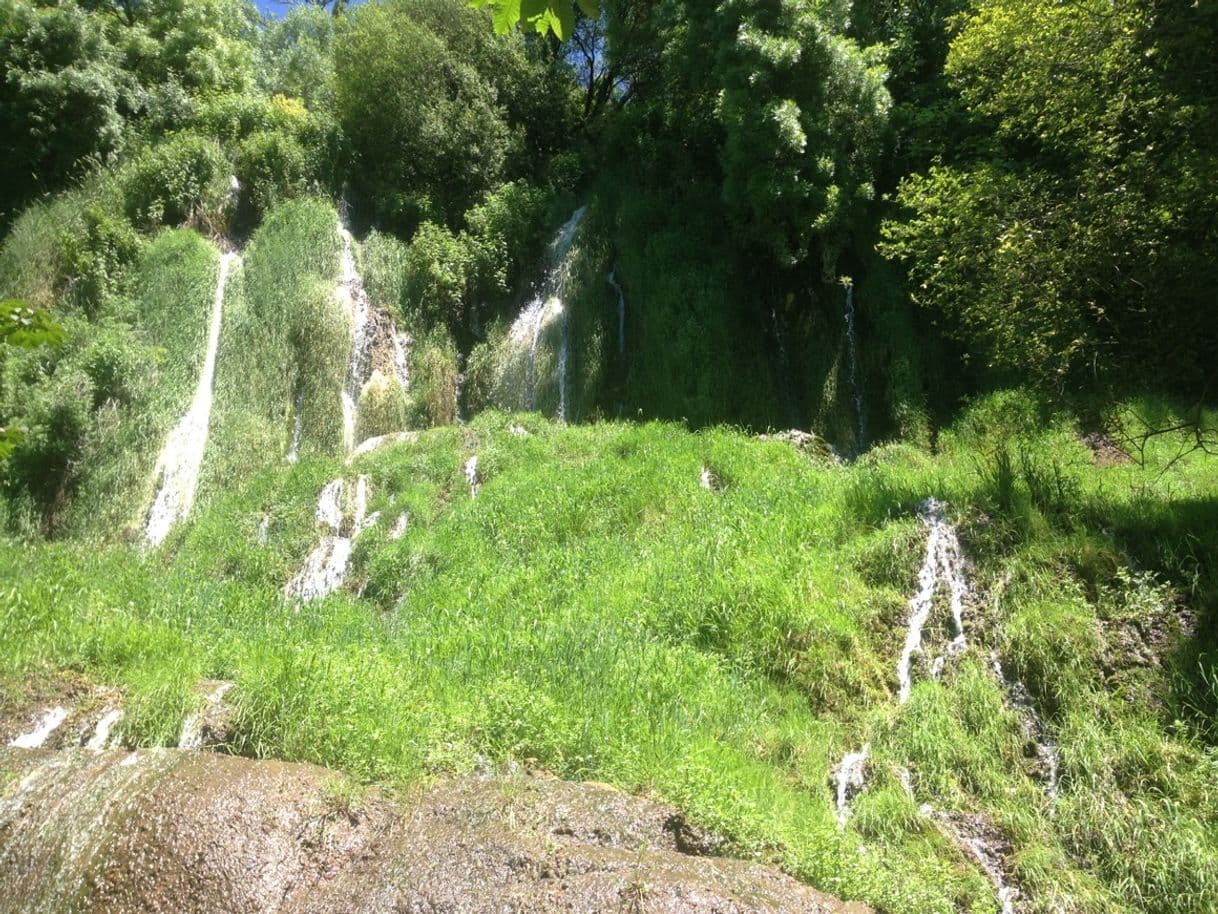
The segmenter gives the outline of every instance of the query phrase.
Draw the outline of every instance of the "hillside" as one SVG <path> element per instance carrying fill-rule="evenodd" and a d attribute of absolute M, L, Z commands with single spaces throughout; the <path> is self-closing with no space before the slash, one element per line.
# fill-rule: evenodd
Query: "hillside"
<path fill-rule="evenodd" d="M 502 27 L 502 5 L 418 0 L 293 8 L 267 19 L 239 0 L 150 0 L 130 7 L 8 0 L 0 18 L 0 123 L 27 141 L 0 206 L 0 795 L 0 911 L 146 911 L 188 895 L 196 910 L 491 910 L 1007 912 L 1206 913 L 1218 907 L 1218 408 L 1210 385 L 1218 332 L 1212 313 L 1218 197 L 1198 175 L 1218 160 L 1218 76 L 1198 35 L 1218 35 L 1215 17 L 1137 1 L 1113 13 L 1030 0 L 820 6 L 799 1 L 582 5 L 548 35 Z"/>

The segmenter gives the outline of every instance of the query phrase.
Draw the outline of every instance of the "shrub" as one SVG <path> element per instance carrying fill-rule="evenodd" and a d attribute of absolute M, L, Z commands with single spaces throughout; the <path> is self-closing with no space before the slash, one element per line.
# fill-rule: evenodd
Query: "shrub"
<path fill-rule="evenodd" d="M 135 223 L 146 226 L 171 225 L 196 220 L 213 225 L 219 224 L 229 189 L 229 166 L 217 142 L 192 133 L 182 133 L 144 151 L 125 172 L 122 179 L 128 217 Z"/>
<path fill-rule="evenodd" d="M 409 420 L 410 404 L 408 396 L 396 379 L 376 370 L 362 389 L 359 400 L 356 440 L 360 441 L 405 429 Z"/>
<path fill-rule="evenodd" d="M 451 337 L 441 330 L 437 330 L 415 343 L 411 353 L 411 397 L 410 426 L 425 427 L 452 424 L 456 419 L 458 372 L 456 347 Z"/>
<path fill-rule="evenodd" d="M 278 202 L 301 196 L 308 190 L 314 176 L 310 153 L 290 134 L 280 130 L 265 130 L 253 134 L 240 144 L 236 157 L 236 175 L 246 190 L 255 209 L 260 213 L 265 213 Z"/>

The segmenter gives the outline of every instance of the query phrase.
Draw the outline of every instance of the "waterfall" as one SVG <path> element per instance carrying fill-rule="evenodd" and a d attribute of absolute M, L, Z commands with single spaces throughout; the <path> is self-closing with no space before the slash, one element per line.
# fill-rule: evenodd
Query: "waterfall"
<path fill-rule="evenodd" d="M 229 681 L 222 681 L 217 683 L 211 691 L 204 695 L 204 706 L 189 715 L 184 720 L 178 743 L 178 749 L 197 750 L 203 748 L 204 724 L 208 714 L 220 705 L 225 695 L 233 687 L 233 683 Z"/>
<path fill-rule="evenodd" d="M 609 285 L 615 290 L 617 297 L 618 339 L 618 352 L 619 356 L 624 355 L 625 345 L 625 302 L 624 293 L 620 285 L 616 280 L 615 275 L 615 271 L 611 271 L 608 276 L 607 280 Z"/>
<path fill-rule="evenodd" d="M 852 280 L 845 280 L 845 314 L 847 333 L 849 372 L 849 377 L 855 410 L 856 426 L 855 453 L 860 453 L 867 447 L 867 437 L 864 395 L 859 376 L 858 347 L 854 298 L 854 286 Z"/>
<path fill-rule="evenodd" d="M 340 281 L 335 293 L 351 321 L 352 343 L 342 395 L 343 424 L 345 449 L 349 452 L 355 447 L 356 420 L 360 393 L 371 372 L 370 339 L 368 332 L 370 307 L 365 289 L 356 267 L 353 237 L 347 227 L 340 222 L 339 231 L 343 244 Z"/>
<path fill-rule="evenodd" d="M 108 711 L 98 720 L 93 734 L 86 744 L 86 748 L 93 751 L 103 751 L 111 746 L 111 735 L 114 727 L 124 716 L 124 710 L 115 708 Z"/>
<path fill-rule="evenodd" d="M 569 350 L 569 315 L 565 308 L 561 311 L 560 336 L 560 344 L 558 358 L 559 403 L 557 417 L 560 422 L 566 422 L 567 416 L 567 393 Z"/>
<path fill-rule="evenodd" d="M 1037 756 L 1040 761 L 1046 794 L 1050 802 L 1055 802 L 1058 795 L 1060 772 L 1060 755 L 1058 747 L 1049 734 L 1046 723 L 1036 710 L 1032 696 L 1022 682 L 1007 677 L 996 652 L 991 652 L 990 657 L 991 666 L 1007 693 L 1011 706 L 1019 712 L 1025 737 L 1035 744 Z"/>
<path fill-rule="evenodd" d="M 357 268 L 354 237 L 341 218 L 338 229 L 342 244 L 340 277 L 334 295 L 350 321 L 352 337 L 346 372 L 341 393 L 344 449 L 349 457 L 356 450 L 359 404 L 361 393 L 376 369 L 395 379 L 404 391 L 410 387 L 408 352 L 412 339 L 408 333 L 398 330 L 392 316 L 371 301 Z"/>
<path fill-rule="evenodd" d="M 303 566 L 284 588 L 284 597 L 299 602 L 309 602 L 324 597 L 340 588 L 344 582 L 354 544 L 359 535 L 379 521 L 379 512 L 367 515 L 368 485 L 366 476 L 360 474 L 353 487 L 347 487 L 342 477 L 331 482 L 321 490 L 315 515 L 316 524 L 324 532 L 321 540 L 307 558 Z"/>
<path fill-rule="evenodd" d="M 963 623 L 964 603 L 969 591 L 964 574 L 964 564 L 960 545 L 954 528 L 944 520 L 944 504 L 931 497 L 923 505 L 920 512 L 921 523 L 928 529 L 924 559 L 918 575 L 919 588 L 908 604 L 910 610 L 904 647 L 898 664 L 899 700 L 902 704 L 908 700 L 912 686 L 911 669 L 913 655 L 921 651 L 923 629 L 934 607 L 935 599 L 941 585 L 947 587 L 956 634 L 948 649 L 949 656 L 962 651 L 966 645 Z"/>
<path fill-rule="evenodd" d="M 32 731 L 21 735 L 12 740 L 9 745 L 16 748 L 33 749 L 40 748 L 57 728 L 62 724 L 69 714 L 69 710 L 62 707 L 54 707 L 45 712 Z"/>
<path fill-rule="evenodd" d="M 838 827 L 843 828 L 849 816 L 849 800 L 864 788 L 865 780 L 865 768 L 870 752 L 870 744 L 865 744 L 859 752 L 847 753 L 834 771 L 834 777 L 836 789 L 836 811 Z"/>
<path fill-rule="evenodd" d="M 162 543 L 175 523 L 185 518 L 191 510 L 208 435 L 216 357 L 218 349 L 226 282 L 232 265 L 241 259 L 234 252 L 221 255 L 212 311 L 206 352 L 193 400 L 187 412 L 168 438 L 157 463 L 156 473 L 160 481 L 160 488 L 148 513 L 145 530 L 148 543 L 155 547 Z"/>
<path fill-rule="evenodd" d="M 497 386 L 497 400 L 509 402 L 501 405 L 532 411 L 537 410 L 538 367 L 537 360 L 543 332 L 557 320 L 560 324 L 560 335 L 555 372 L 559 399 L 557 413 L 560 420 L 566 419 L 570 344 L 568 320 L 564 302 L 570 267 L 569 255 L 586 208 L 580 207 L 558 232 L 550 244 L 547 271 L 540 290 L 521 312 L 510 328 L 506 342 L 506 349 Z"/>

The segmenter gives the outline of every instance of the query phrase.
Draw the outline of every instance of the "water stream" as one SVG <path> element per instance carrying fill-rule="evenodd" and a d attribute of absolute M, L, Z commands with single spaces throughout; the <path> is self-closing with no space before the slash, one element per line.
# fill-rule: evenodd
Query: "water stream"
<path fill-rule="evenodd" d="M 870 744 L 865 744 L 860 751 L 846 754 L 834 771 L 834 778 L 836 793 L 836 812 L 838 828 L 843 828 L 849 816 L 849 805 L 851 798 L 862 790 L 865 784 L 865 769 L 870 753 Z"/>
<path fill-rule="evenodd" d="M 626 304 L 623 290 L 615 277 L 615 271 L 610 271 L 607 280 L 609 285 L 615 290 L 617 297 L 618 339 L 618 356 L 624 355 L 625 345 L 625 318 Z"/>
<path fill-rule="evenodd" d="M 304 603 L 319 599 L 339 589 L 344 583 L 354 544 L 359 535 L 379 521 L 379 512 L 367 514 L 368 485 L 366 476 L 360 475 L 353 486 L 348 486 L 342 478 L 330 482 L 321 490 L 314 520 L 324 534 L 299 571 L 284 588 L 285 597 L 296 602 Z"/>
<path fill-rule="evenodd" d="M 539 380 L 538 357 L 545 331 L 555 322 L 559 322 L 559 340 L 555 371 L 558 396 L 557 417 L 565 421 L 568 408 L 568 383 L 570 342 L 568 320 L 564 303 L 570 271 L 570 253 L 586 208 L 580 207 L 558 232 L 550 245 L 547 270 L 539 292 L 525 307 L 509 329 L 497 385 L 496 398 L 503 407 L 536 411 Z"/>
<path fill-rule="evenodd" d="M 356 266 L 353 236 L 346 226 L 340 222 L 339 231 L 343 244 L 340 281 L 335 293 L 351 321 L 352 342 L 342 394 L 343 426 L 345 451 L 354 450 L 359 397 L 364 384 L 371 374 L 371 338 L 368 332 L 370 311 L 368 298 Z"/>
<path fill-rule="evenodd" d="M 942 586 L 947 588 L 955 635 L 948 647 L 947 656 L 958 655 L 966 646 L 963 618 L 964 606 L 969 590 L 965 576 L 963 555 L 955 529 L 944 518 L 945 504 L 929 497 L 923 504 L 920 513 L 921 522 L 928 529 L 924 559 L 918 575 L 919 588 L 910 600 L 906 639 L 897 668 L 900 704 L 904 704 L 909 698 L 912 686 L 912 658 L 922 651 L 923 629 L 934 607 L 936 597 Z M 934 666 L 941 669 L 942 663 L 935 662 Z"/>
<path fill-rule="evenodd" d="M 157 462 L 156 474 L 160 481 L 160 488 L 147 515 L 145 533 L 148 543 L 154 547 L 162 543 L 174 525 L 188 515 L 192 507 L 208 435 L 216 360 L 218 350 L 226 282 L 232 266 L 240 261 L 239 255 L 225 252 L 220 259 L 205 356 L 193 400 L 187 412 L 169 436 Z"/>
<path fill-rule="evenodd" d="M 1052 804 L 1057 800 L 1060 775 L 1060 752 L 1044 720 L 1037 711 L 1032 697 L 1025 685 L 1020 681 L 1007 676 L 995 651 L 990 653 L 991 666 L 1006 691 L 1010 705 L 1019 713 L 1024 734 L 1035 745 L 1047 797 Z"/>
<path fill-rule="evenodd" d="M 16 748 L 35 749 L 41 747 L 56 729 L 62 724 L 69 714 L 69 710 L 62 707 L 53 707 L 45 712 L 39 719 L 34 729 L 17 737 L 11 741 L 9 745 Z"/>

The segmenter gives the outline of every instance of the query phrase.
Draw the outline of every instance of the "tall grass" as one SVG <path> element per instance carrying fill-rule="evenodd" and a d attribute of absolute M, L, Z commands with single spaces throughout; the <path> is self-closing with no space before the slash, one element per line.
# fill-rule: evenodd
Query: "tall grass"
<path fill-rule="evenodd" d="M 1131 666 L 1122 657 L 1126 620 L 1169 619 L 1181 603 L 1212 614 L 1215 533 L 1202 514 L 1157 525 L 1183 499 L 1212 503 L 1218 469 L 1204 459 L 1187 458 L 1154 483 L 1154 467 L 1096 466 L 1065 424 L 1021 432 L 1008 403 L 997 397 L 976 406 L 944 441 L 937 458 L 909 446 L 889 448 L 849 467 L 811 462 L 788 447 L 720 428 L 694 434 L 664 424 L 558 427 L 532 416 L 481 415 L 466 429 L 442 428 L 366 455 L 348 470 L 332 457 L 307 457 L 292 469 L 278 463 L 214 498 L 185 530 L 172 557 L 58 546 L 0 548 L 4 680 L 69 666 L 126 689 L 133 709 L 128 739 L 149 745 L 171 740 L 199 675 L 236 679 L 235 752 L 321 762 L 370 781 L 400 783 L 474 767 L 478 755 L 526 760 L 566 777 L 604 780 L 661 795 L 732 839 L 734 851 L 775 861 L 818 886 L 896 912 L 997 910 L 988 880 L 918 807 L 984 815 L 1012 841 L 1011 868 L 1033 911 L 1210 911 L 1218 900 L 1218 761 L 1206 743 L 1206 720 L 1177 703 L 1172 641 L 1163 642 L 1163 665 Z M 909 703 L 898 707 L 894 670 L 923 543 L 914 508 L 930 494 L 949 500 L 983 600 L 967 617 L 970 650 L 933 681 L 922 666 Z M 302 608 L 283 604 L 279 591 L 314 543 L 312 508 L 324 482 L 365 472 L 382 521 L 358 539 L 349 591 Z M 998 429 L 1077 482 L 1063 489 L 1069 511 L 1031 496 L 1034 478 L 1016 472 L 1009 513 L 997 508 L 988 435 Z M 1047 798 L 1020 720 L 988 664 L 991 649 L 1026 682 L 1062 753 L 1061 795 L 1055 805 Z M 872 747 L 865 789 L 842 833 L 832 815 L 831 767 L 867 740 Z M 1203 567 L 1190 579 L 1166 543 L 1190 539 Z M 485 485 L 472 500 L 461 467 L 476 452 Z M 946 643 L 946 620 L 936 615 L 927 631 L 933 645 Z M 404 510 L 411 516 L 407 534 L 395 542 L 387 533 Z M 699 486 L 703 466 L 718 476 L 717 492 Z M 911 771 L 912 797 L 902 787 L 900 769 Z"/>
<path fill-rule="evenodd" d="M 212 438 L 203 467 L 202 490 L 205 500 L 250 478 L 254 472 L 283 460 L 287 454 L 297 413 L 301 423 L 300 454 L 336 454 L 342 447 L 342 418 L 340 397 L 350 345 L 350 327 L 334 296 L 341 242 L 337 232 L 337 213 L 330 204 L 316 199 L 287 203 L 272 211 L 254 235 L 243 257 L 243 268 L 232 282 L 218 357 Z"/>

